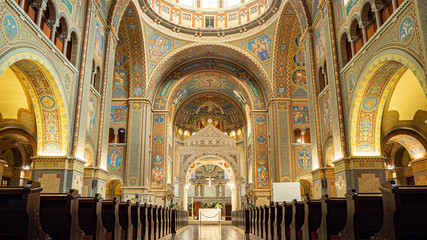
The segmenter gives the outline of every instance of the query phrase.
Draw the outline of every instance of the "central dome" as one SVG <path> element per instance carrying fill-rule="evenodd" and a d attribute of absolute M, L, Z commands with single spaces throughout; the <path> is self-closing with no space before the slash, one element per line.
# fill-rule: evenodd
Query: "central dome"
<path fill-rule="evenodd" d="M 244 31 L 248 29 L 259 25 L 263 23 L 276 12 L 280 5 L 281 0 L 144 0 L 143 2 L 146 6 L 146 13 L 155 21 L 178 32 L 191 33 L 202 33 L 205 35 L 227 34 Z M 204 34 L 208 32 L 212 33 L 210 34 Z"/>

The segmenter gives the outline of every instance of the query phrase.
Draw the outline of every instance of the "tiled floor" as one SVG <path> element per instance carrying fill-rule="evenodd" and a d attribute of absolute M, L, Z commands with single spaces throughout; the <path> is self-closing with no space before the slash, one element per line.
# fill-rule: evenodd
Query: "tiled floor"
<path fill-rule="evenodd" d="M 221 225 L 189 225 L 188 228 L 183 231 L 179 232 L 174 236 L 168 237 L 164 239 L 170 240 L 168 239 L 175 240 L 252 240 L 256 238 L 247 236 L 242 232 L 240 232 L 230 225 Z"/>

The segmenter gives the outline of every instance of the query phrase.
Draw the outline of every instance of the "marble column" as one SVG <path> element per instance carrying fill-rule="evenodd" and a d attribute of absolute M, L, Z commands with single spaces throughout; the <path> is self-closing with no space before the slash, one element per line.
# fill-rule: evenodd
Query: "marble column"
<path fill-rule="evenodd" d="M 56 30 L 60 23 L 58 18 L 57 20 L 51 20 L 50 22 L 52 26 L 50 39 L 54 44 L 56 34 Z"/>
<path fill-rule="evenodd" d="M 37 156 L 32 158 L 33 167 L 32 176 L 32 180 L 40 182 L 44 192 L 57 193 L 67 193 L 71 189 L 75 189 L 82 193 L 83 189 L 84 162 L 80 159 L 63 156 Z"/>
<path fill-rule="evenodd" d="M 377 7 L 374 3 L 371 7 L 372 11 L 375 13 L 377 28 L 378 29 L 382 26 L 383 22 L 381 13 L 380 9 L 382 8 L 378 6 Z"/>
<path fill-rule="evenodd" d="M 38 2 L 34 4 L 37 9 L 36 22 L 35 22 L 38 27 L 41 27 L 41 22 L 43 13 L 47 6 L 46 2 L 42 1 L 40 2 Z"/>
<path fill-rule="evenodd" d="M 63 54 L 66 58 L 67 56 L 67 52 L 68 44 L 71 38 L 71 35 L 67 34 L 62 34 L 62 36 L 61 36 L 64 40 L 63 50 Z"/>
<path fill-rule="evenodd" d="M 363 21 L 359 21 L 359 27 L 361 28 L 362 32 L 363 45 L 367 43 L 368 41 L 368 37 L 367 33 L 366 24 L 363 23 Z"/>
<path fill-rule="evenodd" d="M 375 193 L 380 192 L 379 189 L 381 183 L 386 181 L 386 177 L 385 166 L 386 158 L 379 156 L 360 156 L 356 157 L 342 158 L 333 162 L 335 175 L 335 184 L 337 193 L 337 197 L 344 197 L 346 192 L 349 190 L 354 189 L 358 192 L 365 193 Z"/>
<path fill-rule="evenodd" d="M 348 36 L 348 41 L 350 42 L 351 48 L 352 57 L 353 57 L 357 54 L 356 53 L 354 38 L 352 36 Z"/>

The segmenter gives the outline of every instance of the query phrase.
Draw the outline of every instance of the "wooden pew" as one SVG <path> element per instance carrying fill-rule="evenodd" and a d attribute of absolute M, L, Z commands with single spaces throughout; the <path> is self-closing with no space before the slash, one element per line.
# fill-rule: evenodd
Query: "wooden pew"
<path fill-rule="evenodd" d="M 269 240 L 270 235 L 269 230 L 270 230 L 269 226 L 270 222 L 270 206 L 265 205 L 264 208 L 264 213 L 263 230 L 263 238 L 267 240 Z"/>
<path fill-rule="evenodd" d="M 140 215 L 140 206 L 139 201 L 131 206 L 131 219 L 133 227 L 133 239 L 136 240 L 141 240 L 141 236 L 142 236 L 141 232 L 142 224 L 141 226 Z"/>
<path fill-rule="evenodd" d="M 147 232 L 148 228 L 147 227 L 147 203 L 140 205 L 140 213 L 141 231 L 141 239 L 148 239 Z"/>
<path fill-rule="evenodd" d="M 259 212 L 260 210 L 258 206 L 256 207 L 255 208 L 255 214 L 254 218 L 255 216 L 254 227 L 254 234 L 257 236 L 259 236 L 260 229 L 259 228 Z"/>
<path fill-rule="evenodd" d="M 275 213 L 276 213 L 275 209 L 274 202 L 270 202 L 270 206 L 266 207 L 268 208 L 267 228 L 267 232 L 265 240 L 266 239 L 273 239 L 274 231 L 274 224 L 276 217 Z"/>
<path fill-rule="evenodd" d="M 157 210 L 157 217 L 158 215 L 157 219 L 158 237 L 159 238 L 163 237 L 163 210 L 162 206 L 159 206 Z"/>
<path fill-rule="evenodd" d="M 275 220 L 273 224 L 273 239 L 276 240 L 281 239 L 281 232 L 282 232 L 281 228 L 283 216 L 282 207 L 279 203 L 276 203 L 274 207 L 275 215 Z"/>
<path fill-rule="evenodd" d="M 167 208 L 166 213 L 166 235 L 170 234 L 171 227 L 170 226 L 170 217 L 171 209 L 169 208 Z"/>
<path fill-rule="evenodd" d="M 147 235 L 149 237 L 145 239 L 154 239 L 153 234 L 153 223 L 152 219 L 153 211 L 152 205 L 151 204 L 147 206 L 146 211 L 146 217 Z"/>
<path fill-rule="evenodd" d="M 132 205 L 129 199 L 127 202 L 121 202 L 119 205 L 119 220 L 122 230 L 121 239 L 128 240 L 132 240 L 133 238 L 133 227 L 131 219 L 131 209 Z"/>
<path fill-rule="evenodd" d="M 118 240 L 121 238 L 121 231 L 122 229 L 120 225 L 119 218 L 119 204 L 118 200 L 115 198 L 112 200 L 107 200 L 102 201 L 102 221 L 103 225 L 106 230 L 106 235 L 105 239 L 107 240 L 111 239 Z"/>
<path fill-rule="evenodd" d="M 158 216 L 157 205 L 154 205 L 152 208 L 152 220 L 151 218 L 152 226 L 152 240 L 159 239 L 158 232 L 158 219 L 157 221 Z"/>
<path fill-rule="evenodd" d="M 79 195 L 77 190 L 71 189 L 68 194 L 40 194 L 40 220 L 43 230 L 53 239 L 64 239 L 75 240 L 83 239 L 85 234 L 80 228 L 78 219 Z"/>
<path fill-rule="evenodd" d="M 259 219 L 259 230 L 258 234 L 259 234 L 258 236 L 262 238 L 263 238 L 264 234 L 264 221 L 265 213 L 264 215 L 265 210 L 264 207 L 261 206 L 259 209 L 260 210 L 259 214 L 260 212 Z"/>
<path fill-rule="evenodd" d="M 292 205 L 285 202 L 283 202 L 282 205 L 282 214 L 281 231 L 281 238 L 279 239 L 285 240 L 289 240 L 290 238 L 290 225 L 292 221 Z"/>
<path fill-rule="evenodd" d="M 302 239 L 302 226 L 304 223 L 304 204 L 303 202 L 299 202 L 295 199 L 292 203 L 292 221 L 290 225 L 290 236 L 291 240 L 298 240 Z"/>
<path fill-rule="evenodd" d="M 102 221 L 102 199 L 100 195 L 96 193 L 95 197 L 87 197 L 79 198 L 78 220 L 79 222 L 80 228 L 84 231 L 85 235 L 85 239 L 102 240 L 105 238 L 106 230 L 103 226 Z"/>
<path fill-rule="evenodd" d="M 378 193 L 356 193 L 355 190 L 351 190 L 346 194 L 347 202 L 347 219 L 345 227 L 340 233 L 339 236 L 343 239 L 349 240 L 364 239 L 368 239 L 381 229 L 382 222 L 383 218 L 382 195 Z"/>
<path fill-rule="evenodd" d="M 324 195 L 321 201 L 322 203 L 322 218 L 320 227 L 318 229 L 319 239 L 323 239 L 325 240 L 333 238 L 339 238 L 338 235 L 341 230 L 345 227 L 347 215 L 347 203 L 345 198 L 329 198 L 329 195 Z"/>
<path fill-rule="evenodd" d="M 307 194 L 304 200 L 304 223 L 302 227 L 302 231 L 303 237 L 304 240 L 313 240 L 318 239 L 317 229 L 320 227 L 322 216 L 321 201 L 319 200 L 311 200 Z"/>
<path fill-rule="evenodd" d="M 49 239 L 49 237 L 41 228 L 39 217 L 40 193 L 42 189 L 39 182 L 29 182 L 26 186 L 22 187 L 18 186 L 14 187 L 0 187 L 0 239 L 26 239 L 30 240 L 37 239 Z"/>
<path fill-rule="evenodd" d="M 391 182 L 384 182 L 380 188 L 383 196 L 383 222 L 380 231 L 374 235 L 372 239 L 381 240 L 385 239 L 389 240 L 402 239 L 427 239 L 427 226 L 426 222 L 427 214 L 427 186 L 398 186 Z"/>

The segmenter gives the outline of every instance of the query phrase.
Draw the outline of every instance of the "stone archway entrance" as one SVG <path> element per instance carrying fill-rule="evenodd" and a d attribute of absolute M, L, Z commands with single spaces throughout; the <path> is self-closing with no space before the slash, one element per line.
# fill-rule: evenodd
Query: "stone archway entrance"
<path fill-rule="evenodd" d="M 228 136 L 223 132 L 218 129 L 211 124 L 208 125 L 184 141 L 184 146 L 179 148 L 178 147 L 179 159 L 181 168 L 179 172 L 179 189 L 180 207 L 184 209 L 188 209 L 188 191 L 191 184 L 191 176 L 199 167 L 211 165 L 219 168 L 227 174 L 229 178 L 226 183 L 231 191 L 231 199 L 232 209 L 235 210 L 240 208 L 241 186 L 244 181 L 242 181 L 241 172 L 241 162 L 243 150 L 242 147 L 236 145 L 236 140 Z"/>

